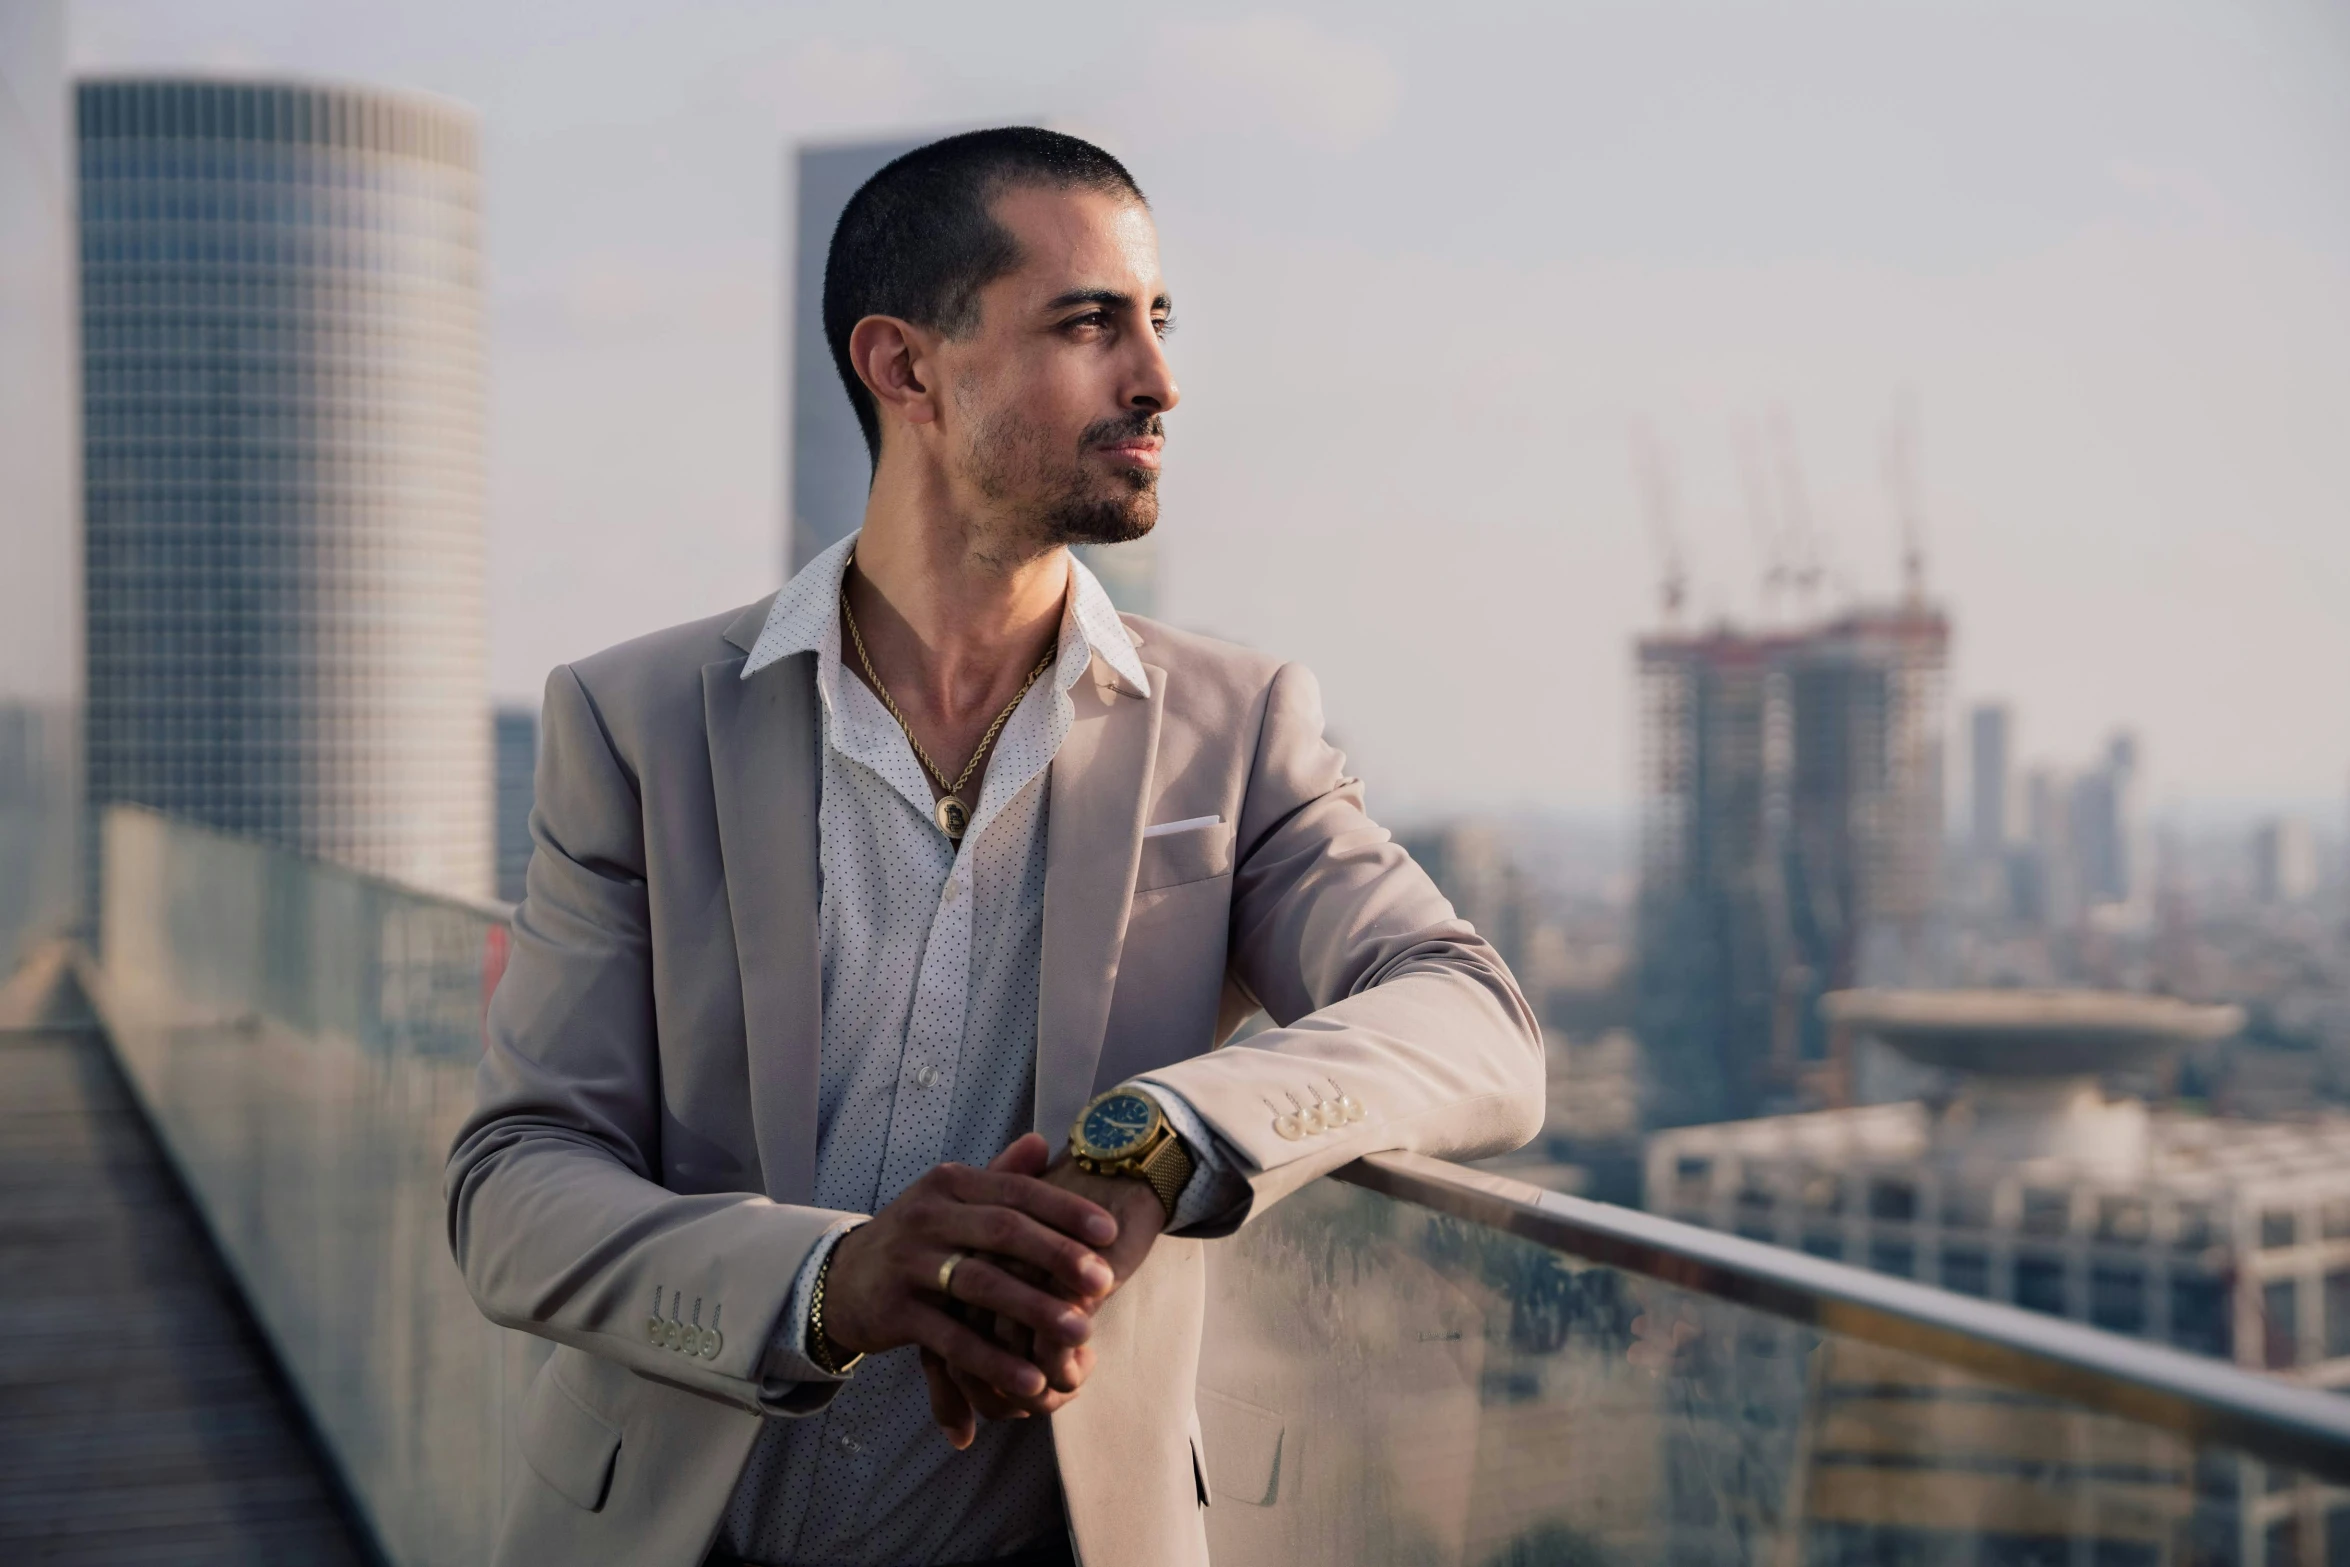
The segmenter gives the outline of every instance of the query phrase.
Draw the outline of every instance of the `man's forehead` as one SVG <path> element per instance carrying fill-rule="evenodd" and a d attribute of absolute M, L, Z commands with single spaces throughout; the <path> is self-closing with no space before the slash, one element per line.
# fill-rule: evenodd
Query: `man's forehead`
<path fill-rule="evenodd" d="M 1008 191 L 995 205 L 994 216 L 1013 234 L 1021 248 L 1021 265 L 1007 279 L 1023 294 L 1048 300 L 1070 291 L 1131 293 L 1148 300 L 1162 293 L 1156 231 L 1147 207 L 1133 198 L 1083 188 L 1063 189 L 1031 187 Z"/>

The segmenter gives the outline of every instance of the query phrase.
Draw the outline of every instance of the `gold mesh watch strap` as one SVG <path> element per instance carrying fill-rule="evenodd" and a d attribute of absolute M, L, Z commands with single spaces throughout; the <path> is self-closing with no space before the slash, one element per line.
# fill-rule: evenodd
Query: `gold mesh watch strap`
<path fill-rule="evenodd" d="M 1171 1133 L 1139 1166 L 1139 1172 L 1160 1199 L 1168 1221 L 1172 1222 L 1183 1190 L 1188 1185 L 1195 1170 L 1195 1162 L 1177 1137 Z"/>

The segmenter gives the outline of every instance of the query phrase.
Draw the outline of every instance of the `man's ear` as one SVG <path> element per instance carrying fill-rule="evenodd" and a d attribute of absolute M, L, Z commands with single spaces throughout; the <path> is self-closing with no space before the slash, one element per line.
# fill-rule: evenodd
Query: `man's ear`
<path fill-rule="evenodd" d="M 851 331 L 849 359 L 886 421 L 893 417 L 911 425 L 933 422 L 939 417 L 932 357 L 937 335 L 896 317 L 875 315 L 862 318 Z"/>

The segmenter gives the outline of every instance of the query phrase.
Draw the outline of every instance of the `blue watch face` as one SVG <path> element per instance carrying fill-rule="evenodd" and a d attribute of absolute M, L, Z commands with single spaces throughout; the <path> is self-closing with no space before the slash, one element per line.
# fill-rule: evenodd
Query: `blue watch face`
<path fill-rule="evenodd" d="M 1156 1113 L 1153 1104 L 1136 1094 L 1120 1093 L 1103 1099 L 1087 1112 L 1083 1124 L 1084 1141 L 1105 1155 L 1116 1155 L 1140 1143 L 1152 1129 Z"/>

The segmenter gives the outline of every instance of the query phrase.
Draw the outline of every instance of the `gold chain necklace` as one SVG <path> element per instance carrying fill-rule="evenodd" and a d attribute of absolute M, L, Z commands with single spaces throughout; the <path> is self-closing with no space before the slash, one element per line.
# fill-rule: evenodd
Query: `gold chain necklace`
<path fill-rule="evenodd" d="M 907 720 L 874 669 L 851 609 L 844 575 L 841 597 L 843 619 L 867 679 L 901 729 L 920 764 L 946 793 L 934 805 L 934 818 L 951 841 L 959 843 L 970 822 L 970 809 L 961 796 L 1013 712 L 1054 661 L 1057 650 L 1049 649 L 1025 680 L 1020 689 L 991 723 L 960 775 L 951 781 L 924 749 Z"/>

